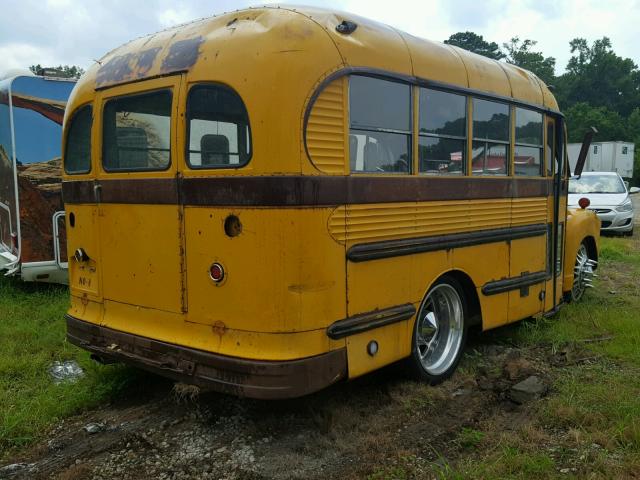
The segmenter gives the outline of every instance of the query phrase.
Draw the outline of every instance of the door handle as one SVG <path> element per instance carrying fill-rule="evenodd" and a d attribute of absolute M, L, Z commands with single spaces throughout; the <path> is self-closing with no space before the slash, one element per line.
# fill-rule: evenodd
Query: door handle
<path fill-rule="evenodd" d="M 99 183 L 95 183 L 93 187 L 94 193 L 94 199 L 96 203 L 101 203 L 101 195 L 102 187 Z"/>

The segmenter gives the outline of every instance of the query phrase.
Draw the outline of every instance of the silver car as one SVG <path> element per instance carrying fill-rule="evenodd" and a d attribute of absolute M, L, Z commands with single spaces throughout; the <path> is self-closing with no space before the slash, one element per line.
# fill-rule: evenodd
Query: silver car
<path fill-rule="evenodd" d="M 630 194 L 640 193 L 640 188 L 634 187 L 628 190 L 627 186 L 620 176 L 614 172 L 584 172 L 579 179 L 575 178 L 570 179 L 568 194 L 568 208 L 579 208 L 578 201 L 585 196 L 590 202 L 589 209 L 594 211 L 602 222 L 601 229 L 604 232 L 620 233 L 628 235 L 633 235 L 634 215 L 634 208 Z"/>

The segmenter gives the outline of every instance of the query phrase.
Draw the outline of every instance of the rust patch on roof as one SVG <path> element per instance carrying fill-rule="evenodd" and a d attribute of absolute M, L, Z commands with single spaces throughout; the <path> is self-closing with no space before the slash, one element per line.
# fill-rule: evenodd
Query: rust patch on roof
<path fill-rule="evenodd" d="M 161 49 L 160 46 L 140 51 L 141 52 L 129 53 L 112 58 L 99 68 L 96 78 L 96 88 L 108 86 L 144 78 L 148 75 L 157 56 Z"/>
<path fill-rule="evenodd" d="M 159 46 L 154 48 L 148 49 L 140 52 L 137 59 L 137 69 L 140 74 L 145 75 L 149 72 L 158 53 L 161 49 Z"/>
<path fill-rule="evenodd" d="M 169 51 L 162 63 L 161 72 L 163 74 L 185 70 L 189 69 L 198 60 L 200 46 L 204 41 L 202 35 L 191 39 L 180 40 L 174 43 L 170 46 Z"/>

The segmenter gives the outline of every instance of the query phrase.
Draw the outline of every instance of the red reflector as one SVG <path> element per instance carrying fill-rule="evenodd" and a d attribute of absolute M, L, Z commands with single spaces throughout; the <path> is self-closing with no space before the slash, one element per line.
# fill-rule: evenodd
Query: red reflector
<path fill-rule="evenodd" d="M 210 276 L 213 281 L 217 283 L 222 281 L 224 278 L 225 273 L 222 265 L 218 263 L 215 263 L 211 265 L 210 270 Z"/>
<path fill-rule="evenodd" d="M 579 206 L 583 209 L 585 209 L 590 206 L 590 201 L 588 198 L 584 197 L 581 197 L 578 202 Z"/>

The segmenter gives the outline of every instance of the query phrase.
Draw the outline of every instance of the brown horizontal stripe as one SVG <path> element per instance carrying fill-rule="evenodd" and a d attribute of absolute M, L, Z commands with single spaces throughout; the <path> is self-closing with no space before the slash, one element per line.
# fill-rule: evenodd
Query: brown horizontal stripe
<path fill-rule="evenodd" d="M 94 181 L 64 181 L 62 185 L 62 194 L 64 203 L 94 203 Z"/>
<path fill-rule="evenodd" d="M 178 204 L 179 200 L 177 187 L 177 183 L 175 179 L 168 178 L 166 179 L 133 179 L 111 180 L 100 181 L 100 202 L 105 203 L 161 204 Z"/>
<path fill-rule="evenodd" d="M 447 250 L 491 243 L 541 236 L 547 234 L 547 224 L 533 224 L 529 225 L 450 234 L 412 238 L 357 244 L 351 247 L 346 254 L 349 261 L 359 262 L 427 252 Z"/>
<path fill-rule="evenodd" d="M 94 181 L 64 181 L 62 187 L 64 203 L 94 203 L 98 202 L 105 203 L 144 204 L 179 204 L 176 179 L 171 178 L 162 179 L 121 179 Z"/>
<path fill-rule="evenodd" d="M 63 195 L 65 203 L 96 203 L 96 186 L 102 203 L 163 204 L 178 204 L 198 206 L 320 206 L 375 203 L 388 203 L 418 201 L 537 197 L 550 195 L 550 179 L 490 178 L 396 177 L 347 176 L 263 176 L 259 177 L 207 177 L 172 179 L 122 179 L 91 181 L 63 181 Z"/>

